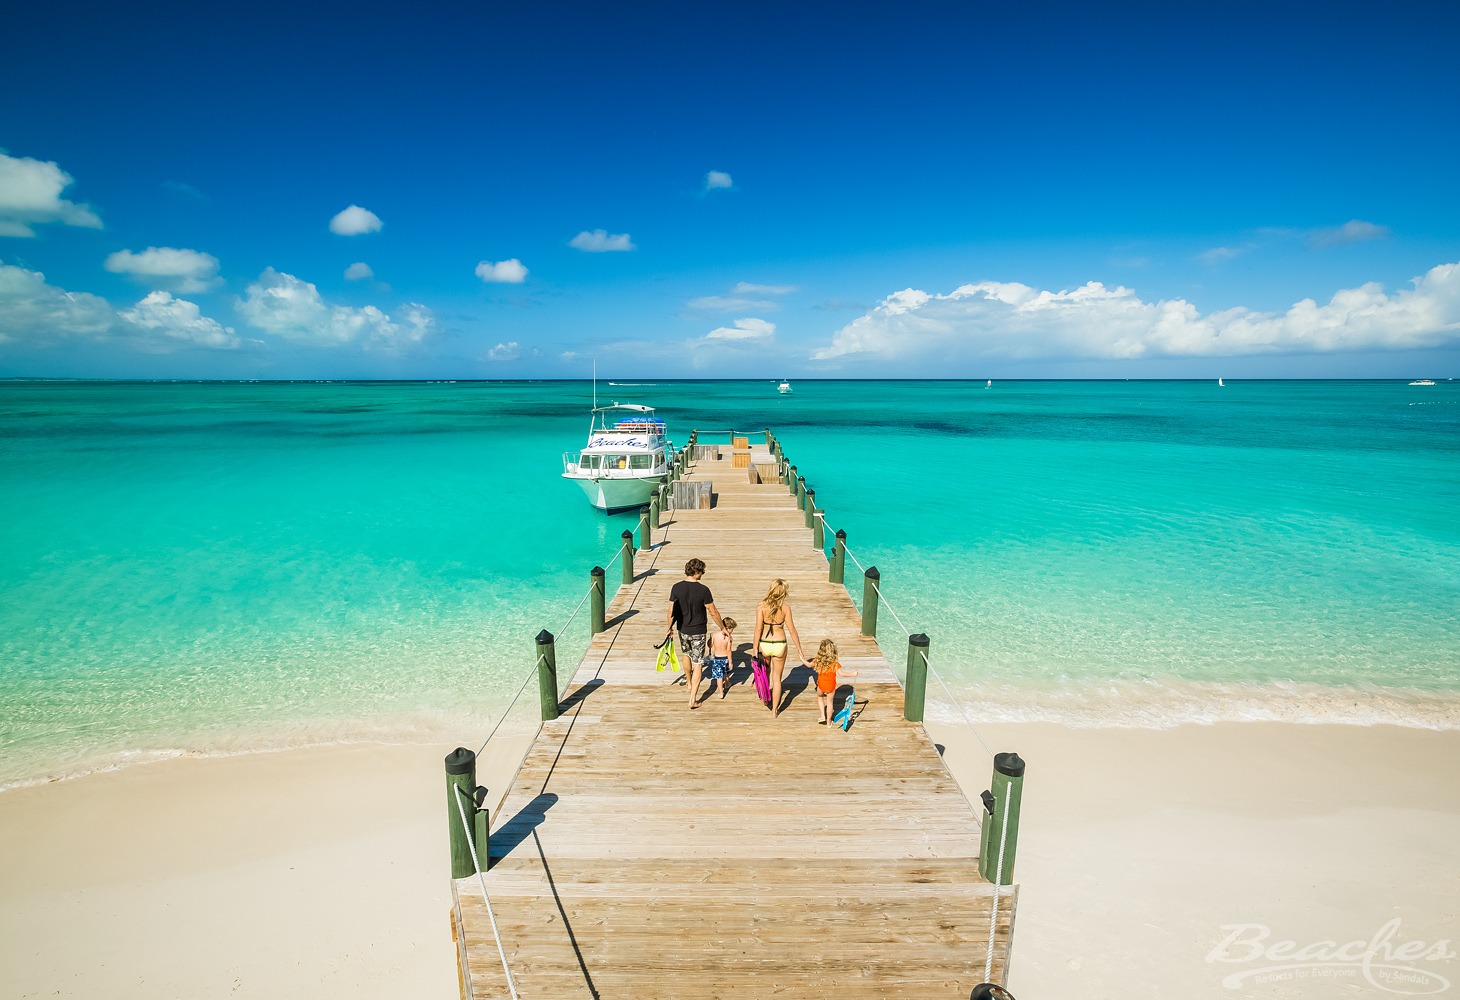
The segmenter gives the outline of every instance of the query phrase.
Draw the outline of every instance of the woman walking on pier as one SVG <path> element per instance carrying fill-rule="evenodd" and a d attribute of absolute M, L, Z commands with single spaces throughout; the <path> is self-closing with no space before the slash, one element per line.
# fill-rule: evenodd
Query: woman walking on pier
<path fill-rule="evenodd" d="M 762 602 L 757 605 L 754 633 L 757 653 L 768 663 L 771 683 L 771 706 L 773 718 L 778 716 L 781 708 L 782 680 L 788 649 L 788 640 L 793 641 L 800 661 L 806 662 L 795 626 L 791 607 L 787 600 L 790 590 L 783 579 L 774 580 Z"/>

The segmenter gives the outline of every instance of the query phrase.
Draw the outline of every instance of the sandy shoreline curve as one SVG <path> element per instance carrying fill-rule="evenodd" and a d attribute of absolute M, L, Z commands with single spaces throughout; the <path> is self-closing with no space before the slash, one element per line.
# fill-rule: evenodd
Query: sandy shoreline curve
<path fill-rule="evenodd" d="M 1041 997 L 1332 997 L 1383 994 L 1349 977 L 1259 981 L 1262 961 L 1249 956 L 1272 942 L 1367 941 L 1397 917 L 1396 941 L 1456 944 L 1460 920 L 1460 733 L 1382 727 L 1232 723 L 1161 730 L 1087 729 L 1033 723 L 980 726 L 993 750 L 1017 750 L 1028 762 L 1016 878 L 1022 889 L 1009 987 L 1023 1000 Z M 451 998 L 458 994 L 447 914 L 449 902 L 442 761 L 450 746 L 355 745 L 244 756 L 182 758 L 0 793 L 0 836 L 9 856 L 0 871 L 0 993 L 16 997 L 108 997 Z M 930 723 L 929 732 L 972 800 L 989 782 L 989 757 L 966 727 Z M 491 749 L 479 775 L 495 792 L 511 780 L 521 742 Z M 1412 964 L 1460 986 L 1460 961 L 1425 959 Z M 1247 941 L 1223 959 L 1210 958 L 1235 926 Z M 812 724 L 809 713 L 792 713 L 787 725 Z"/>

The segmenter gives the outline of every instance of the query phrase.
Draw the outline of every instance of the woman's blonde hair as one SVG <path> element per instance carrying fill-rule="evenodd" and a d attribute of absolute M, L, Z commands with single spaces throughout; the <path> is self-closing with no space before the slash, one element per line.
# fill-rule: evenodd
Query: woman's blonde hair
<path fill-rule="evenodd" d="M 812 666 L 818 673 L 823 672 L 833 667 L 837 661 L 838 651 L 836 644 L 830 638 L 822 640 L 812 662 Z"/>
<path fill-rule="evenodd" d="M 789 594 L 789 588 L 783 579 L 778 578 L 773 581 L 763 601 L 766 608 L 766 618 L 779 612 Z"/>

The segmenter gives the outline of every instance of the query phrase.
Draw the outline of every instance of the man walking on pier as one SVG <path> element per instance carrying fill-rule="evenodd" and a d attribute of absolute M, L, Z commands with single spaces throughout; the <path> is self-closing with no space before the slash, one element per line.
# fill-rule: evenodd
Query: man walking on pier
<path fill-rule="evenodd" d="M 715 607 L 710 589 L 700 582 L 706 568 L 705 563 L 697 558 L 691 558 L 685 566 L 685 579 L 674 584 L 670 592 L 670 603 L 668 611 L 667 630 L 677 627 L 679 632 L 679 647 L 683 668 L 689 684 L 689 708 L 698 708 L 698 692 L 708 652 L 708 621 L 711 617 L 723 629 L 723 618 Z"/>

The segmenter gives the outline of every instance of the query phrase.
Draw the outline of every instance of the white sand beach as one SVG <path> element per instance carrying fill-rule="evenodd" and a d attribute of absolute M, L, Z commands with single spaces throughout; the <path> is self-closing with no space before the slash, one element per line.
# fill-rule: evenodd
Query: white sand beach
<path fill-rule="evenodd" d="M 1016 750 L 1028 761 L 1016 878 L 1022 886 L 1009 986 L 1020 999 L 1162 997 L 1324 998 L 1387 995 L 1350 974 L 1223 984 L 1223 978 L 1277 964 L 1263 959 L 1212 963 L 1207 956 L 1240 924 L 1246 940 L 1292 941 L 1299 947 L 1370 939 L 1395 917 L 1401 923 L 1390 945 L 1460 937 L 1460 732 L 1255 723 L 1149 730 L 1080 730 L 1048 725 L 993 725 L 982 731 L 996 750 Z M 0 994 L 9 997 L 74 997 L 441 998 L 458 995 L 449 923 L 442 759 L 449 746 L 354 746 L 234 757 L 178 759 L 0 794 L 0 839 L 7 847 L 0 879 Z M 988 756 L 967 733 L 934 725 L 929 731 L 972 796 L 988 784 Z M 479 776 L 500 789 L 516 762 L 495 751 Z M 1415 959 L 1409 965 L 1460 981 L 1456 960 Z M 791 712 L 787 725 L 811 724 L 810 712 Z"/>

